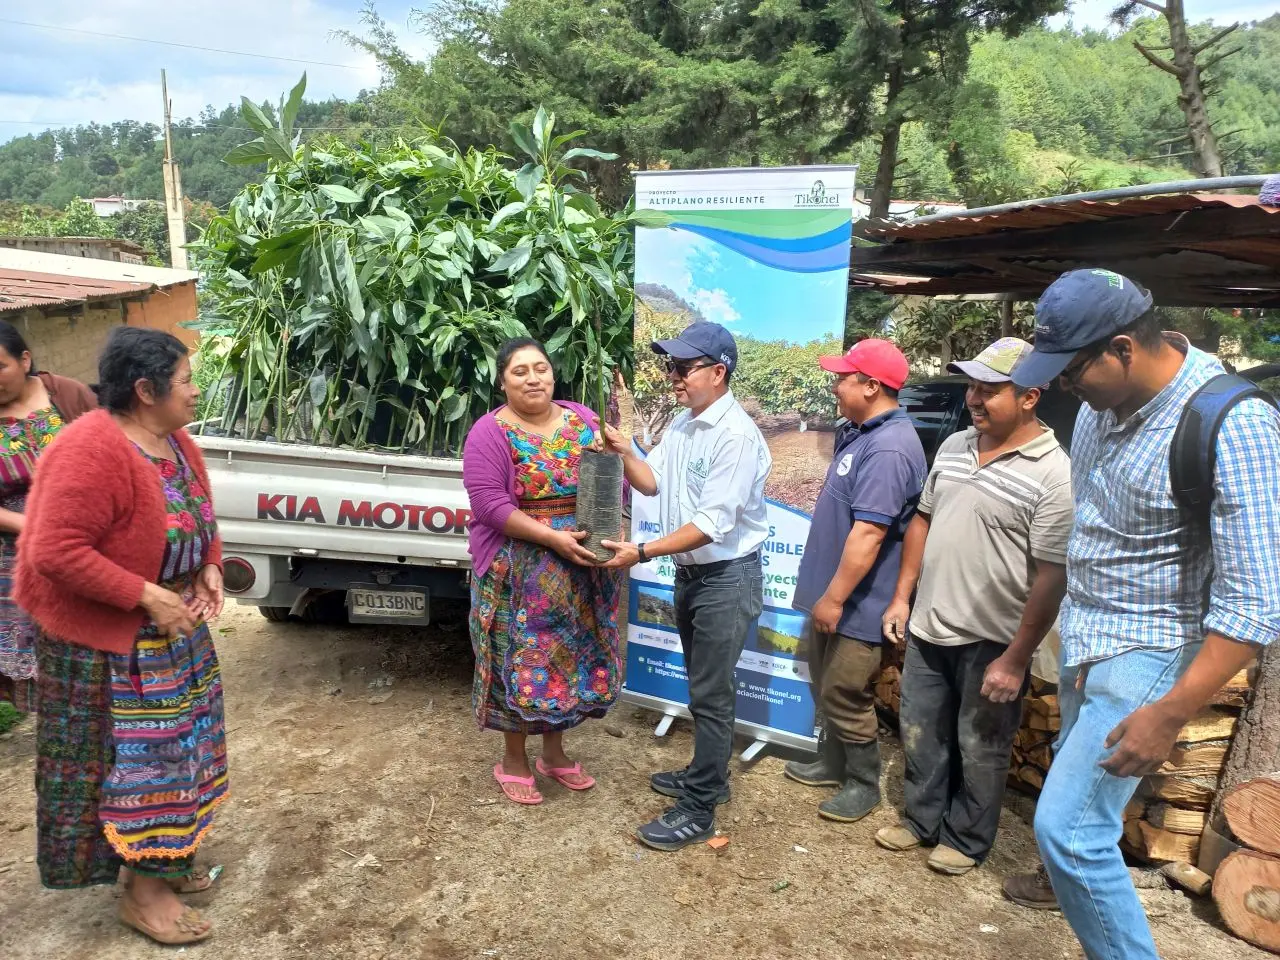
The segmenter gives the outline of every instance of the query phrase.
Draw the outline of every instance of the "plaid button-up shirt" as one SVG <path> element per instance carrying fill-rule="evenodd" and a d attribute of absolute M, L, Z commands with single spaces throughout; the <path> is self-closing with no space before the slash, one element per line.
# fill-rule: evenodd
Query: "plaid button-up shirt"
<path fill-rule="evenodd" d="M 1179 339 L 1177 346 L 1188 354 L 1176 378 L 1139 411 L 1120 424 L 1112 412 L 1081 407 L 1070 450 L 1076 514 L 1067 559 L 1068 596 L 1063 605 L 1060 626 L 1063 664 L 1069 666 L 1109 658 L 1133 649 L 1171 649 L 1201 640 L 1208 630 L 1252 644 L 1267 644 L 1280 635 L 1280 413 L 1261 399 L 1248 399 L 1231 409 L 1218 435 L 1214 501 L 1208 530 L 1185 517 L 1172 497 L 1169 473 L 1170 446 L 1183 408 L 1198 387 L 1224 370 L 1218 360 Z"/>

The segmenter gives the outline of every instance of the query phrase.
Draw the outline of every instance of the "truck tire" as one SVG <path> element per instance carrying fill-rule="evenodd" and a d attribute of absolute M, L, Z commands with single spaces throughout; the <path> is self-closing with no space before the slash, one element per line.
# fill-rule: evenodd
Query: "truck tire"
<path fill-rule="evenodd" d="M 290 608 L 279 606 L 259 606 L 258 611 L 265 619 L 271 622 L 281 623 L 290 621 Z"/>

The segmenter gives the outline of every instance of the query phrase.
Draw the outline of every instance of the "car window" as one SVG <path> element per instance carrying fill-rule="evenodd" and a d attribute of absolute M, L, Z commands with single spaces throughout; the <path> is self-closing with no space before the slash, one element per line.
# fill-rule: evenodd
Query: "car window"
<path fill-rule="evenodd" d="M 1063 449 L 1070 453 L 1073 430 L 1081 402 L 1075 395 L 1055 387 L 1050 388 L 1043 393 L 1038 408 L 1038 417 L 1053 430 Z"/>
<path fill-rule="evenodd" d="M 944 381 L 908 384 L 899 391 L 899 404 L 911 418 L 920 437 L 927 459 L 931 464 L 933 456 L 941 442 L 959 427 L 958 417 L 964 409 L 963 398 L 966 387 L 964 381 Z"/>

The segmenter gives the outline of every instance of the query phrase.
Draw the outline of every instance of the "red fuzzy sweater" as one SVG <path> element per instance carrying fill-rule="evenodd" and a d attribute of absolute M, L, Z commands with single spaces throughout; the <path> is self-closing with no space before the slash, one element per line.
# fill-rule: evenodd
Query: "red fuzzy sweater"
<path fill-rule="evenodd" d="M 64 640 L 107 652 L 128 653 L 147 616 L 140 603 L 146 581 L 154 582 L 161 573 L 169 523 L 159 470 L 136 449 L 107 411 L 98 410 L 81 417 L 61 431 L 41 457 L 26 507 L 24 529 L 19 538 L 15 599 L 44 630 Z M 202 456 L 185 430 L 175 435 L 183 456 L 207 490 L 210 486 Z M 207 561 L 221 566 L 221 541 L 217 538 Z"/>

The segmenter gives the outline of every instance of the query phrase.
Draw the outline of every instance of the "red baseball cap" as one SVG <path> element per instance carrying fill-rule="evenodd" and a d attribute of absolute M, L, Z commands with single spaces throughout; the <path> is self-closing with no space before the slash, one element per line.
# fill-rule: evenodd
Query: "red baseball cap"
<path fill-rule="evenodd" d="M 900 389 L 907 380 L 909 373 L 909 363 L 904 354 L 891 342 L 880 339 L 865 339 L 855 344 L 842 356 L 825 356 L 818 358 L 821 369 L 838 374 L 851 374 L 858 373 L 875 380 L 894 390 Z"/>

